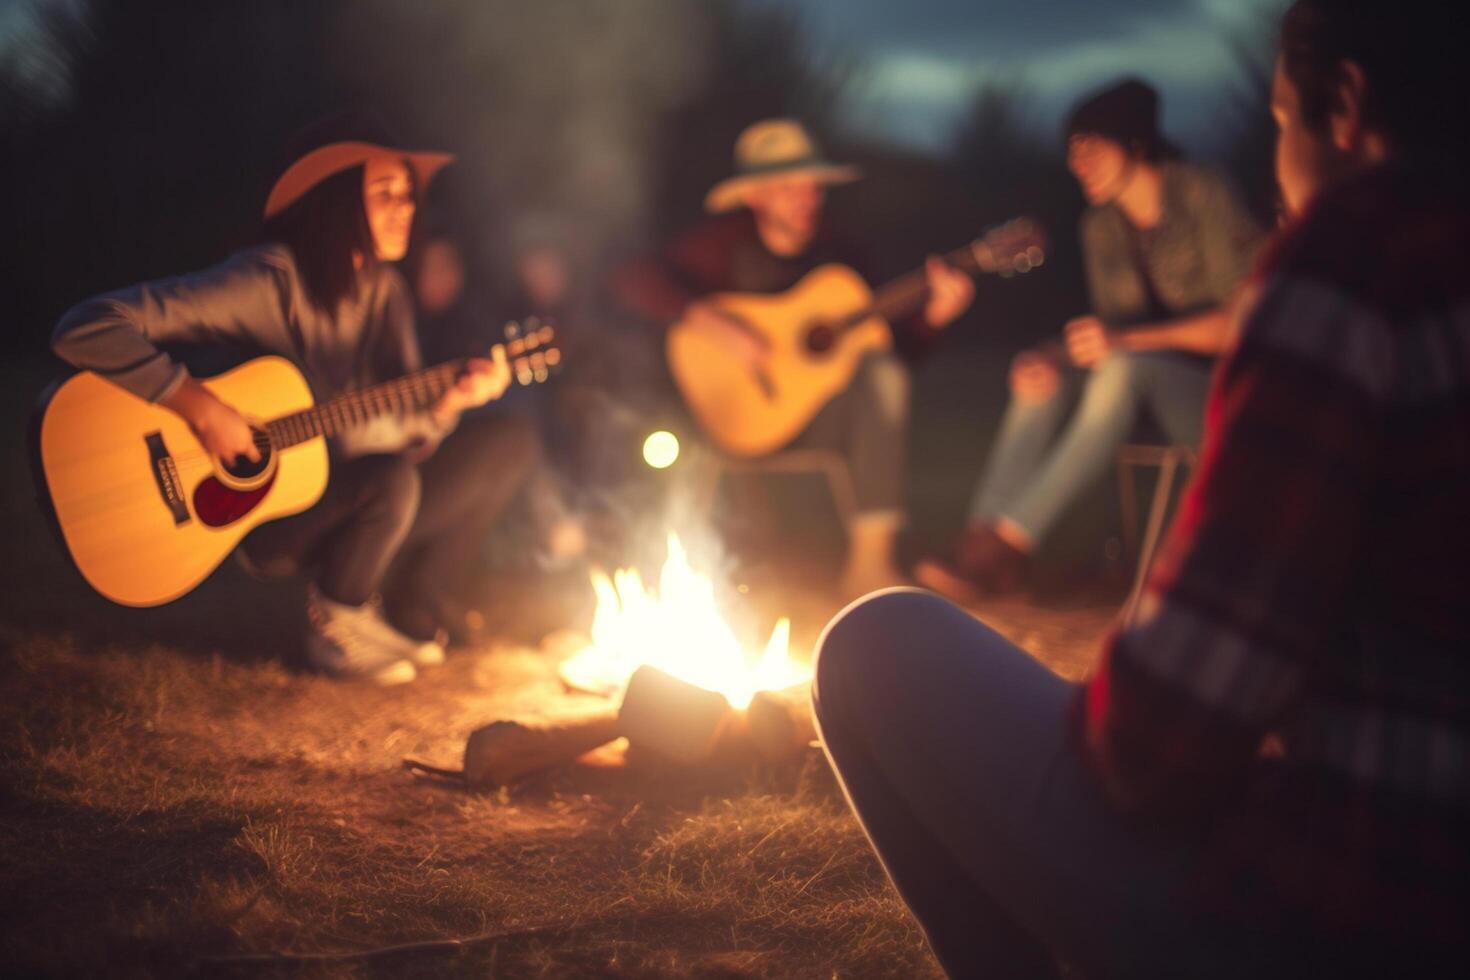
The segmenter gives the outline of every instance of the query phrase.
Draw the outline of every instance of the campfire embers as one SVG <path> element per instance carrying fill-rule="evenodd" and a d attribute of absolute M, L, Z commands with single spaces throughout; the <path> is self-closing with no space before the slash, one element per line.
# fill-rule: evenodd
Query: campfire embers
<path fill-rule="evenodd" d="M 706 690 L 650 666 L 642 666 L 632 676 L 619 709 L 556 722 L 497 721 L 472 733 L 466 746 L 464 774 L 472 786 L 502 786 L 534 772 L 565 764 L 619 737 L 627 737 L 630 747 L 672 763 L 691 765 L 702 763 L 718 756 L 729 759 L 760 759 L 770 763 L 782 762 L 804 751 L 815 735 L 805 683 L 782 691 L 759 691 L 745 710 L 737 709 L 721 694 Z"/>

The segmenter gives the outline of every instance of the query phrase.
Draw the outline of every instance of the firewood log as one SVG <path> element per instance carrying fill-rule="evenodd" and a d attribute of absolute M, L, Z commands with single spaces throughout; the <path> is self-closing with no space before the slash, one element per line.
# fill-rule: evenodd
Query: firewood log
<path fill-rule="evenodd" d="M 736 721 L 736 714 L 724 696 L 695 686 L 653 667 L 642 666 L 632 674 L 619 715 L 620 733 L 629 739 L 630 745 L 649 750 L 667 759 L 685 764 L 704 761 L 712 755 L 719 739 Z"/>
<path fill-rule="evenodd" d="M 746 712 L 749 737 L 759 755 L 767 762 L 778 763 L 801 753 L 818 737 L 811 709 L 809 683 L 803 683 L 775 691 L 760 691 L 754 697 Z"/>
<path fill-rule="evenodd" d="M 501 720 L 475 730 L 467 741 L 464 759 L 464 773 L 467 783 L 473 787 L 504 786 L 534 772 L 570 763 L 580 756 L 620 736 L 617 712 L 607 711 L 588 716 L 555 722 Z"/>

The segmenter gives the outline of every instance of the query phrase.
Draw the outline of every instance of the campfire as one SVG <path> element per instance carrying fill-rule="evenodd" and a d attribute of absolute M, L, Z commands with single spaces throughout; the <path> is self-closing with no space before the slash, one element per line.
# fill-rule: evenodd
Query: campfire
<path fill-rule="evenodd" d="M 621 698 L 638 667 L 650 666 L 696 687 L 722 695 L 736 710 L 745 710 L 758 691 L 783 689 L 810 680 L 810 666 L 792 660 L 789 649 L 790 620 L 782 616 L 776 623 L 762 652 L 756 657 L 744 648 L 718 607 L 713 580 L 694 570 L 678 536 L 671 533 L 656 589 L 647 587 L 637 569 L 618 569 L 612 577 L 597 571 L 591 578 L 597 598 L 590 645 L 563 663 L 560 676 L 570 688 Z"/>
<path fill-rule="evenodd" d="M 694 569 L 677 535 L 669 534 L 667 555 L 654 588 L 646 585 L 638 570 L 628 568 L 592 575 L 597 602 L 589 640 L 560 665 L 560 676 L 569 688 L 606 697 L 615 707 L 558 723 L 501 720 L 472 732 L 465 751 L 465 775 L 471 784 L 504 784 L 540 769 L 562 764 L 622 736 L 630 745 L 676 763 L 689 764 L 708 759 L 718 751 L 778 761 L 802 751 L 814 735 L 806 693 L 812 672 L 810 665 L 789 656 L 790 619 L 778 618 L 762 651 L 746 648 L 720 610 L 712 578 Z"/>

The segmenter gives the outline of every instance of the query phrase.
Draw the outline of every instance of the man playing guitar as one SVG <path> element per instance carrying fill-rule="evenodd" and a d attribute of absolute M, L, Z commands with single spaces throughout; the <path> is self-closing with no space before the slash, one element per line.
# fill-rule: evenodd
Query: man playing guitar
<path fill-rule="evenodd" d="M 836 263 L 864 272 L 862 251 L 835 233 L 823 215 L 826 187 L 856 180 L 856 168 L 827 162 L 800 122 L 772 118 L 749 126 L 735 144 L 735 176 L 716 185 L 705 198 L 706 210 L 723 216 L 705 222 L 675 241 L 661 255 L 625 266 L 615 277 L 614 288 L 621 302 L 641 316 L 715 339 L 724 354 L 759 374 L 771 351 L 761 337 L 705 299 L 715 293 L 769 294 L 787 290 L 818 266 Z M 903 521 L 903 476 L 910 387 L 906 368 L 891 351 L 874 351 L 865 355 L 845 390 L 829 401 L 790 446 L 839 450 L 848 458 L 860 511 L 849 530 L 850 546 L 841 588 L 849 597 L 905 581 L 894 564 L 894 545 Z M 946 327 L 970 305 L 974 288 L 969 276 L 934 256 L 926 263 L 927 298 L 912 321 L 893 326 L 922 334 Z"/>

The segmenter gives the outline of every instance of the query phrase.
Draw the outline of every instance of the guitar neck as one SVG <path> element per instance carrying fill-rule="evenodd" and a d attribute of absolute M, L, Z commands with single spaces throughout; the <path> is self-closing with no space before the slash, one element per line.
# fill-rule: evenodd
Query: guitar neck
<path fill-rule="evenodd" d="M 375 385 L 349 392 L 299 412 L 269 421 L 265 425 L 271 444 L 278 448 L 287 448 L 320 436 L 332 437 L 384 415 L 403 415 L 427 410 L 437 403 L 457 381 L 466 368 L 468 358 L 459 358 Z M 521 324 L 513 322 L 506 326 L 507 341 L 492 348 L 491 357 L 504 356 L 510 370 L 512 382 L 524 386 L 545 381 L 561 362 L 561 351 L 553 345 L 554 328 L 532 317 L 523 333 Z"/>
<path fill-rule="evenodd" d="M 871 307 L 863 313 L 863 319 L 876 314 L 890 321 L 902 318 L 916 311 L 928 297 L 928 287 L 925 269 L 920 267 L 882 286 L 876 291 Z M 942 257 L 947 264 L 973 275 L 977 275 L 983 271 L 972 246 L 966 245 L 950 252 Z"/>
<path fill-rule="evenodd" d="M 393 380 L 343 394 L 305 410 L 270 421 L 265 426 L 276 448 L 287 448 L 320 436 L 332 437 L 384 415 L 401 415 L 427 410 L 437 402 L 454 383 L 464 366 L 464 359 L 444 363 Z"/>

